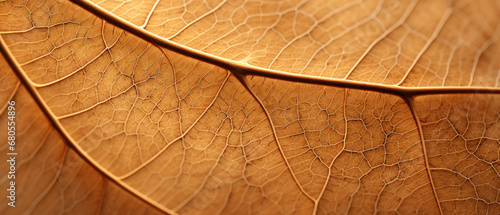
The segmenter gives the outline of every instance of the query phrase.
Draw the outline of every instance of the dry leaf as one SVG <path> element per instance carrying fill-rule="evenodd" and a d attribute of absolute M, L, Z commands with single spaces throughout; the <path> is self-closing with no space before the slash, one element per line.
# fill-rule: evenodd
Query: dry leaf
<path fill-rule="evenodd" d="M 8 207 L 9 199 L 3 199 L 0 208 L 3 214 L 33 213 L 172 214 L 369 214 L 379 213 L 426 214 L 495 214 L 500 212 L 500 87 L 500 42 L 500 1 L 319 1 L 186 1 L 135 0 L 73 1 L 39 0 L 17 1 L 0 1 L 0 20 L 1 48 L 6 61 L 2 63 L 0 97 L 2 109 L 0 138 L 7 139 L 8 101 L 15 100 L 17 141 L 16 208 Z M 1 183 L 5 192 L 11 180 L 4 173 Z M 2 145 L 2 155 L 9 152 L 8 145 Z M 2 165 L 2 172 L 8 172 L 8 165 Z"/>

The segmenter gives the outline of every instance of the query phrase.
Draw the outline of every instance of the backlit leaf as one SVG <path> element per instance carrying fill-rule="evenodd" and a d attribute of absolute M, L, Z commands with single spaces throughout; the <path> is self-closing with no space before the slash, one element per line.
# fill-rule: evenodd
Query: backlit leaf
<path fill-rule="evenodd" d="M 500 50 L 500 1 L 320 1 L 242 1 L 106 0 L 100 1 L 10 0 L 0 2 L 0 31 L 3 55 L 0 90 L 2 139 L 7 139 L 7 101 L 16 100 L 17 163 L 16 182 L 16 209 L 9 207 L 5 198 L 0 207 L 2 214 L 79 213 L 128 214 L 373 214 L 377 213 L 428 214 L 495 214 L 500 212 L 499 192 L 500 188 L 500 61 L 496 60 Z M 1 179 L 2 190 L 8 189 L 10 179 L 4 174 Z M 5 156 L 10 149 L 4 144 L 1 149 Z M 2 172 L 8 172 L 8 165 L 2 165 Z"/>

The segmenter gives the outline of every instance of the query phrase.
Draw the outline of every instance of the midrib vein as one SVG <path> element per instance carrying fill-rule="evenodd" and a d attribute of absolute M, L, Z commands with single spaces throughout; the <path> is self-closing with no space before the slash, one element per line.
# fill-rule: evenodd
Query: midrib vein
<path fill-rule="evenodd" d="M 238 73 L 244 76 L 249 75 L 253 75 L 296 82 L 303 83 L 307 83 L 337 87 L 342 87 L 386 93 L 399 96 L 403 98 L 420 95 L 441 94 L 468 94 L 475 93 L 500 94 L 500 88 L 492 87 L 461 87 L 457 86 L 449 87 L 408 87 L 393 85 L 388 85 L 358 81 L 297 74 L 259 67 L 241 62 L 228 59 L 204 52 L 198 50 L 169 40 L 137 26 L 119 17 L 91 2 L 83 0 L 69 0 L 84 9 L 116 26 L 121 28 L 147 41 L 180 54 L 224 68 L 236 75 Z"/>
<path fill-rule="evenodd" d="M 200 51 L 168 40 L 152 33 L 121 18 L 105 10 L 91 2 L 79 0 L 70 0 L 88 11 L 125 30 L 149 42 L 176 52 L 180 54 L 222 67 L 230 71 L 237 76 L 253 75 L 284 80 L 303 83 L 310 83 L 328 86 L 351 88 L 391 94 L 399 96 L 406 100 L 418 125 L 421 137 L 421 141 L 423 141 L 420 125 L 414 109 L 412 101 L 408 102 L 415 96 L 419 95 L 442 94 L 473 93 L 477 93 L 500 94 L 500 88 L 490 87 L 406 87 L 363 82 L 356 81 L 295 74 L 249 65 L 241 62 L 227 59 Z M 139 193 L 102 167 L 83 151 L 68 134 L 40 96 L 28 78 L 10 52 L 2 38 L 1 40 L 2 51 L 17 74 L 35 100 L 58 131 L 83 158 L 112 181 L 119 185 L 148 204 L 167 212 L 174 212 L 158 204 L 151 203 L 151 199 Z M 430 173 L 426 155 L 424 142 L 422 142 L 427 171 Z M 431 182 L 434 194 L 436 193 L 431 178 Z M 436 195 L 436 197 L 440 211 L 441 209 Z"/>

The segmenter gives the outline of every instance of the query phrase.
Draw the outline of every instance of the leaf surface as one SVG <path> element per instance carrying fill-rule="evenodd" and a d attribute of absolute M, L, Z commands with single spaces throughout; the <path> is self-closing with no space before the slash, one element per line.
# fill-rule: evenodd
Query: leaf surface
<path fill-rule="evenodd" d="M 498 213 L 500 181 L 498 170 L 500 135 L 500 105 L 499 101 L 500 64 L 494 59 L 500 52 L 499 1 L 279 1 L 275 2 L 233 1 L 76 1 L 0 1 L 0 30 L 3 53 L 8 63 L 3 63 L 1 95 L 2 104 L 13 98 L 19 104 L 19 145 L 26 143 L 19 167 L 19 204 L 15 210 L 28 213 L 51 210 L 63 213 L 119 213 L 133 209 L 130 213 L 227 214 L 241 213 L 258 214 L 348 214 L 399 213 L 409 214 Z M 1 209 L 6 213 L 17 214 L 5 202 Z M 3 105 L 2 126 L 6 126 L 7 116 Z M 7 187 L 8 179 L 3 177 L 2 186 Z M 34 188 L 35 178 L 42 186 Z"/>
<path fill-rule="evenodd" d="M 16 208 L 8 207 L 9 198 L 2 199 L 0 210 L 2 214 L 94 214 L 98 213 L 107 214 L 163 214 L 153 206 L 146 204 L 113 183 L 105 176 L 98 172 L 76 153 L 66 142 L 54 128 L 35 102 L 29 93 L 20 83 L 2 56 L 0 59 L 2 82 L 13 85 L 4 88 L 0 103 L 7 104 L 7 100 L 14 100 L 16 104 L 16 125 L 17 137 L 16 152 L 19 153 L 15 156 L 16 164 L 15 178 L 16 190 Z M 0 118 L 2 130 L 7 130 L 8 112 L 4 104 Z M 1 189 L 5 190 L 9 189 L 11 180 L 4 176 L 2 180 Z M 2 158 L 10 159 L 10 155 L 5 156 L 10 151 L 7 144 L 1 146 Z M 8 165 L 1 165 L 1 171 L 6 173 L 10 171 Z M 2 139 L 7 139 L 7 132 L 2 133 Z"/>
<path fill-rule="evenodd" d="M 498 41 L 500 34 L 498 18 L 499 1 L 397 1 L 393 0 L 383 1 L 374 0 L 366 1 L 306 1 L 302 0 L 282 1 L 216 1 L 196 0 L 185 3 L 180 1 L 151 1 L 94 1 L 97 5 L 130 22 L 164 38 L 210 54 L 264 68 L 292 73 L 392 85 L 413 86 L 498 86 L 500 64 L 493 59 L 499 48 Z"/>

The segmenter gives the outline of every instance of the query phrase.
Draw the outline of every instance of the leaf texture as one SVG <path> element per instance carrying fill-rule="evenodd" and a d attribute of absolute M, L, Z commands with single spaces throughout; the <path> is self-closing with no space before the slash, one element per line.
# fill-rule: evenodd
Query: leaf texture
<path fill-rule="evenodd" d="M 440 95 L 438 96 L 429 96 L 417 97 L 415 106 L 420 119 L 428 153 L 428 159 L 431 175 L 434 181 L 437 195 L 446 213 L 464 213 L 492 214 L 499 210 L 499 205 L 495 203 L 498 199 L 497 195 L 499 188 L 498 184 L 500 180 L 498 158 L 499 154 L 500 126 L 499 95 L 462 95 L 458 96 Z"/>
<path fill-rule="evenodd" d="M 124 19 L 153 33 L 170 40 L 211 54 L 265 68 L 293 73 L 393 85 L 412 86 L 498 86 L 500 78 L 498 72 L 500 64 L 493 59 L 499 49 L 500 25 L 498 18 L 500 6 L 499 1 L 413 1 L 379 0 L 359 1 L 346 0 L 340 1 L 306 1 L 302 0 L 284 1 L 216 1 L 196 0 L 185 3 L 181 1 L 94 1 L 101 7 Z"/>
<path fill-rule="evenodd" d="M 53 127 L 50 122 L 44 115 L 28 92 L 20 83 L 3 58 L 1 59 L 3 82 L 12 84 L 2 95 L 9 95 L 2 98 L 1 103 L 6 105 L 8 100 L 14 100 L 16 104 L 17 143 L 16 170 L 16 207 L 12 208 L 7 205 L 8 198 L 3 199 L 0 208 L 1 214 L 93 214 L 97 213 L 108 214 L 163 214 L 154 207 L 149 205 L 142 201 L 138 201 L 136 197 L 120 188 L 98 172 L 76 153 L 65 141 Z M 7 130 L 7 110 L 3 108 L 0 118 L 2 130 Z M 9 181 L 6 176 L 2 178 L 2 190 L 9 189 Z M 1 149 L 3 158 L 10 159 L 4 156 L 9 152 L 8 145 L 4 144 Z M 9 173 L 9 166 L 1 165 L 1 172 Z M 7 139 L 7 132 L 2 132 L 2 139 Z"/>
<path fill-rule="evenodd" d="M 500 64 L 495 58 L 500 52 L 500 1 L 199 1 L 119 0 L 85 1 L 28 0 L 0 2 L 0 30 L 3 55 L 0 92 L 2 130 L 7 131 L 6 101 L 14 99 L 19 106 L 17 114 L 19 159 L 17 178 L 19 202 L 15 209 L 9 208 L 5 199 L 0 208 L 3 214 L 34 213 L 167 214 L 390 214 L 499 214 L 500 104 Z M 1 187 L 7 189 L 9 181 L 3 175 Z"/>

